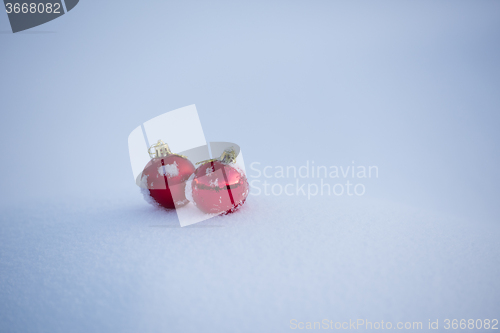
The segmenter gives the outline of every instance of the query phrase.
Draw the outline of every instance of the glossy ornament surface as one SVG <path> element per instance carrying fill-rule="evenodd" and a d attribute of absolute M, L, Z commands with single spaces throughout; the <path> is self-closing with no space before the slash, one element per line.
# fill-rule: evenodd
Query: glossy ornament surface
<path fill-rule="evenodd" d="M 245 174 L 241 171 L 232 163 L 227 163 L 217 160 L 212 160 L 204 163 L 196 169 L 194 177 L 191 183 L 192 191 L 192 196 L 194 203 L 199 209 L 205 213 L 216 214 L 227 214 L 233 212 L 243 205 L 248 195 L 249 189 L 249 185 Z"/>
<path fill-rule="evenodd" d="M 167 145 L 160 141 L 149 149 L 156 148 L 156 152 L 151 154 L 154 156 L 145 167 L 143 171 L 141 181 L 143 185 L 149 192 L 150 197 L 161 206 L 170 209 L 172 209 L 186 205 L 189 201 L 185 197 L 185 183 L 193 173 L 195 169 L 194 165 L 184 156 L 173 154 L 169 150 Z"/>

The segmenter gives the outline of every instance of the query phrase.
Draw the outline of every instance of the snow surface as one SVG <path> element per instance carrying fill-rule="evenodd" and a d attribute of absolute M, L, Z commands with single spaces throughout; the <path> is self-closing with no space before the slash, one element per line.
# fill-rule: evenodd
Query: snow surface
<path fill-rule="evenodd" d="M 0 19 L 1 72 L 0 157 L 0 332 L 157 332 L 180 333 L 288 332 L 290 320 L 306 321 L 364 319 L 375 321 L 414 321 L 499 318 L 500 310 L 500 131 L 499 1 L 393 1 L 389 2 L 307 1 L 155 1 L 153 5 L 139 6 L 135 1 L 84 1 L 67 15 L 28 31 L 10 35 L 8 19 Z M 132 176 L 126 138 L 135 127 L 137 137 L 143 136 L 139 125 L 170 110 L 196 103 L 207 141 L 234 142 L 243 149 L 249 182 L 266 167 L 315 165 L 336 166 L 378 166 L 380 177 L 367 179 L 365 197 L 296 197 L 250 196 L 239 211 L 182 228 L 176 214 L 145 203 Z M 204 143 L 206 139 L 181 130 L 172 121 L 166 129 L 144 124 L 151 144 L 165 134 L 182 136 L 181 144 Z M 146 158 L 132 169 L 137 177 L 149 160 L 146 144 L 134 147 Z M 181 209 L 186 214 L 203 214 L 190 203 Z M 259 181 L 279 182 L 261 175 Z M 187 147 L 171 146 L 174 151 Z"/>
<path fill-rule="evenodd" d="M 99 197 L 46 201 L 2 208 L 0 222 L 0 326 L 16 332 L 288 332 L 290 319 L 309 321 L 325 319 L 344 320 L 360 318 L 389 321 L 424 321 L 449 318 L 498 318 L 500 277 L 499 227 L 451 218 L 388 202 L 350 198 L 319 197 L 308 201 L 303 198 L 250 196 L 244 206 L 235 213 L 181 228 L 176 213 L 149 205 L 135 192 L 127 194 L 116 193 L 112 198 Z"/>

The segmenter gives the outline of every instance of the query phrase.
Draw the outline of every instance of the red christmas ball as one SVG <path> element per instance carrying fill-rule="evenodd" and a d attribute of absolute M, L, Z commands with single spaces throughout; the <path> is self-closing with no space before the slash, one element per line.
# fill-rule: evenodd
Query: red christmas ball
<path fill-rule="evenodd" d="M 249 187 L 247 179 L 244 173 L 233 166 L 217 160 L 204 163 L 196 169 L 191 185 L 194 204 L 202 211 L 206 213 L 217 214 L 227 214 L 233 212 L 243 205 L 248 195 Z"/>
<path fill-rule="evenodd" d="M 145 167 L 142 174 L 142 181 L 149 192 L 150 197 L 157 203 L 165 208 L 172 209 L 183 206 L 188 203 L 185 194 L 185 183 L 193 173 L 195 169 L 194 165 L 186 158 L 179 155 L 173 154 L 168 150 L 163 157 L 161 153 L 156 155 L 157 157 L 152 158 Z"/>

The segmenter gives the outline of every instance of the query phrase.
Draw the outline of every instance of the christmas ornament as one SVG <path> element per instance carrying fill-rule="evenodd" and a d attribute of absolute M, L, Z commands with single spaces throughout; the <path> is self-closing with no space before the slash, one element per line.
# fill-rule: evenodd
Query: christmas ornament
<path fill-rule="evenodd" d="M 149 148 L 148 153 L 152 159 L 148 162 L 143 171 L 141 181 L 146 189 L 145 195 L 149 195 L 155 202 L 164 207 L 170 209 L 183 206 L 189 202 L 185 196 L 185 183 L 195 170 L 194 165 L 184 156 L 172 153 L 167 144 L 160 140 Z"/>
<path fill-rule="evenodd" d="M 243 205 L 248 195 L 249 187 L 247 179 L 243 171 L 238 168 L 235 164 L 236 160 L 236 153 L 232 147 L 229 149 L 225 150 L 219 159 L 213 159 L 200 162 L 196 164 L 201 164 L 196 170 L 191 182 L 187 183 L 191 191 L 190 196 L 193 202 L 199 209 L 205 213 L 216 214 L 227 214 L 233 212 Z"/>

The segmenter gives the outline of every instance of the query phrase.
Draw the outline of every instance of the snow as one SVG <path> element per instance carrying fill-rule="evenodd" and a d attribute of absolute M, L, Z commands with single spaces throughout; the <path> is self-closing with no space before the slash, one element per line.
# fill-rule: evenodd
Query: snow
<path fill-rule="evenodd" d="M 154 206 L 159 206 L 159 204 L 151 197 L 149 189 L 147 188 L 140 187 L 140 191 L 143 196 L 144 200 L 148 203 Z"/>
<path fill-rule="evenodd" d="M 194 200 L 192 194 L 192 182 L 195 177 L 195 176 L 194 172 L 188 179 L 186 182 L 185 191 L 185 193 L 186 199 L 193 203 L 194 203 Z"/>
<path fill-rule="evenodd" d="M 209 186 L 213 187 L 217 187 L 219 184 L 218 178 L 214 179 L 216 180 L 209 180 Z"/>
<path fill-rule="evenodd" d="M 436 318 L 491 318 L 498 316 L 499 264 L 499 226 L 474 223 L 387 202 L 323 197 L 313 199 L 251 196 L 238 212 L 181 228 L 176 213 L 148 205 L 134 191 L 127 194 L 116 192 L 113 196 L 33 202 L 27 205 L 4 207 L 0 219 L 1 286 L 0 323 L 14 331 L 89 332 L 138 332 L 213 332 L 280 332 L 288 330 L 290 320 L 344 320 L 360 318 L 389 321 L 424 321 Z"/>
<path fill-rule="evenodd" d="M 179 171 L 178 167 L 177 162 L 175 162 L 171 164 L 162 165 L 162 166 L 158 168 L 158 173 L 162 176 L 163 176 L 167 175 L 167 178 L 171 178 L 179 175 Z"/>
<path fill-rule="evenodd" d="M 138 186 L 140 186 L 140 187 L 145 189 L 149 187 L 147 185 L 148 179 L 148 175 L 140 174 L 142 175 L 140 179 L 140 182 Z"/>

